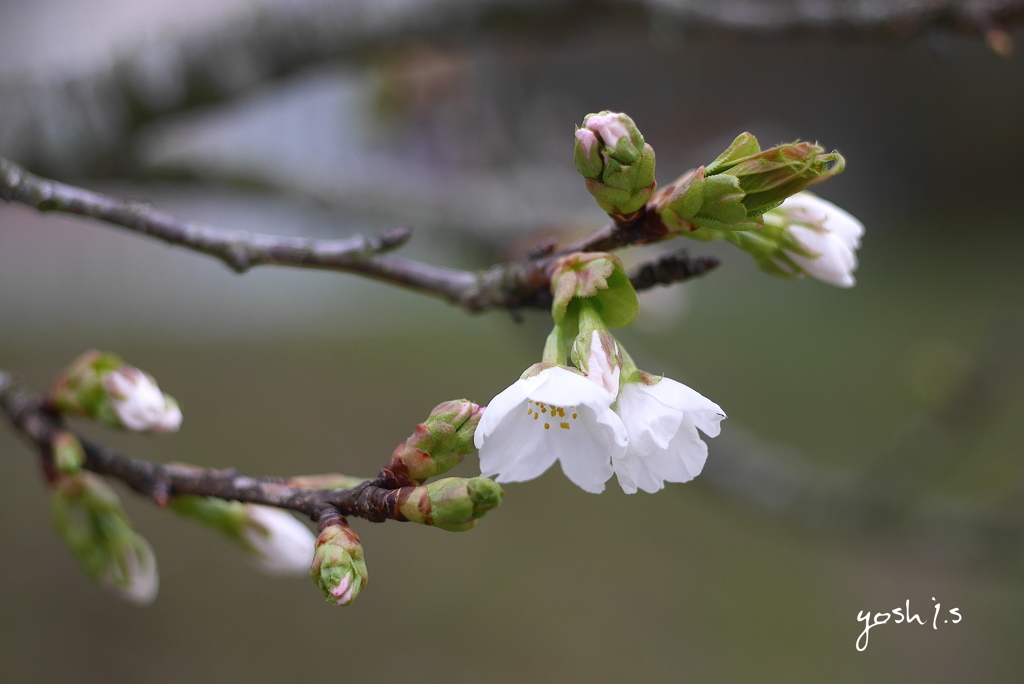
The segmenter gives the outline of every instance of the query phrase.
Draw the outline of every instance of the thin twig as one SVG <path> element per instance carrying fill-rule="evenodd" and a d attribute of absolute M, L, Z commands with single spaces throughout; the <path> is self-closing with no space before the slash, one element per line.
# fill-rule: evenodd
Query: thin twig
<path fill-rule="evenodd" d="M 386 488 L 369 481 L 350 489 L 316 489 L 292 485 L 286 477 L 249 477 L 234 469 L 209 469 L 184 465 L 160 464 L 121 454 L 112 449 L 79 436 L 86 455 L 84 469 L 119 479 L 136 491 L 165 506 L 168 498 L 179 495 L 209 496 L 288 509 L 303 513 L 315 520 L 325 506 L 335 506 L 342 514 L 359 517 L 375 522 L 382 522 L 388 519 L 406 521 L 398 508 L 413 487 Z M 46 410 L 42 401 L 19 389 L 10 373 L 0 369 L 0 406 L 15 428 L 41 452 L 45 461 L 55 435 L 65 428 L 59 416 Z"/>
<path fill-rule="evenodd" d="M 549 308 L 550 304 L 550 276 L 547 269 L 557 256 L 572 251 L 601 251 L 665 238 L 664 227 L 643 214 L 629 223 L 608 225 L 582 240 L 552 255 L 550 247 L 523 261 L 497 265 L 480 272 L 439 267 L 381 252 L 399 248 L 412 234 L 408 228 L 393 228 L 373 238 L 357 236 L 343 240 L 323 240 L 265 235 L 183 221 L 142 202 L 119 199 L 38 176 L 0 156 L 0 198 L 10 202 L 20 202 L 44 212 L 55 211 L 91 217 L 178 246 L 218 258 L 239 274 L 257 265 L 278 265 L 355 273 L 441 298 L 475 313 L 489 309 Z M 706 258 L 703 268 L 677 269 L 670 280 L 679 281 L 702 274 L 718 263 Z M 638 289 L 650 288 L 656 283 L 639 274 L 635 282 Z"/>
<path fill-rule="evenodd" d="M 0 197 L 7 201 L 18 201 L 42 211 L 58 211 L 92 217 L 173 244 L 216 257 L 240 274 L 255 266 L 267 264 L 347 269 L 375 254 L 397 248 L 409 239 L 411 230 L 398 226 L 372 238 L 357 236 L 342 240 L 316 240 L 266 235 L 213 227 L 177 219 L 143 202 L 119 199 L 36 176 L 13 162 L 0 158 Z"/>

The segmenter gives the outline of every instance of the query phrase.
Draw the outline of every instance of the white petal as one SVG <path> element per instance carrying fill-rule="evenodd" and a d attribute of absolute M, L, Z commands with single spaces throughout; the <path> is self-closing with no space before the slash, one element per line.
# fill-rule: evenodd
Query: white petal
<path fill-rule="evenodd" d="M 618 141 L 623 137 L 628 136 L 628 131 L 616 113 L 611 113 L 604 115 L 597 115 L 589 117 L 585 125 L 585 127 L 599 134 L 606 144 L 612 148 L 616 147 Z"/>
<path fill-rule="evenodd" d="M 618 401 L 618 412 L 627 430 L 630 450 L 640 453 L 647 453 L 653 450 L 666 448 L 671 438 L 677 430 L 682 418 L 682 411 L 667 402 L 659 400 L 652 391 L 652 387 L 639 383 L 627 383 L 622 389 Z M 654 387 L 664 384 L 663 380 Z"/>
<path fill-rule="evenodd" d="M 689 414 L 695 425 L 710 437 L 715 437 L 721 432 L 720 422 L 727 416 L 718 405 L 690 387 L 669 378 L 663 378 L 654 385 L 646 385 L 634 383 L 640 390 L 659 402 L 666 406 Z"/>
<path fill-rule="evenodd" d="M 138 605 L 147 605 L 153 602 L 158 594 L 159 584 L 155 555 L 148 543 L 140 538 L 136 540 L 139 545 L 128 550 L 125 559 L 127 567 L 127 576 L 122 576 L 121 566 L 113 564 L 101 581 L 123 598 Z"/>
<path fill-rule="evenodd" d="M 653 493 L 663 488 L 665 482 L 688 482 L 700 473 L 707 458 L 707 446 L 700 438 L 696 428 L 688 417 L 684 417 L 678 430 L 666 449 L 659 449 L 646 454 L 640 454 L 629 448 L 623 459 L 615 465 L 620 485 L 626 493 L 633 493 L 638 488 L 649 493 Z"/>
<path fill-rule="evenodd" d="M 496 476 L 497 482 L 520 482 L 538 477 L 559 459 L 567 476 L 586 491 L 599 492 L 612 474 L 611 459 L 623 454 L 629 437 L 620 419 L 609 407 L 614 398 L 581 375 L 556 367 L 544 371 L 526 381 L 520 381 L 499 395 L 485 411 L 475 437 L 480 453 L 481 472 L 485 476 Z"/>
<path fill-rule="evenodd" d="M 820 255 L 815 258 L 809 258 L 787 251 L 786 254 L 809 275 L 821 281 L 840 287 L 851 287 L 856 283 L 851 273 L 858 267 L 855 253 L 839 238 L 829 233 L 819 233 L 811 229 L 795 225 L 789 227 L 789 231 L 808 251 Z"/>
<path fill-rule="evenodd" d="M 594 331 L 591 338 L 591 346 L 587 361 L 587 379 L 614 397 L 618 394 L 621 369 L 618 363 L 609 357 L 605 351 L 598 332 Z"/>
<path fill-rule="evenodd" d="M 550 419 L 541 423 L 535 404 L 531 404 L 525 399 L 504 417 L 501 423 L 493 428 L 479 447 L 481 475 L 488 477 L 496 477 L 497 482 L 520 482 L 530 480 L 539 476 L 554 464 L 559 454 L 551 446 Z M 548 423 L 549 427 L 545 432 L 543 425 Z"/>
<path fill-rule="evenodd" d="M 628 437 L 619 417 L 609 409 L 594 410 L 586 406 L 578 407 L 580 420 L 571 425 L 571 430 L 563 430 L 560 423 L 559 434 L 556 443 L 560 447 L 558 456 L 563 472 L 569 479 L 587 492 L 600 493 L 604 490 L 605 483 L 614 473 L 612 461 L 624 454 Z M 571 442 L 567 438 L 574 431 L 582 431 L 584 435 L 574 434 Z"/>
<path fill-rule="evenodd" d="M 804 226 L 792 225 L 788 228 L 791 235 L 809 251 L 820 256 L 812 259 L 786 251 L 787 255 L 807 274 L 821 281 L 841 287 L 852 287 L 855 283 L 852 273 L 857 267 L 856 250 L 860 245 L 860 239 L 864 232 L 863 224 L 847 212 L 837 206 L 810 193 L 804 192 L 787 199 L 781 208 L 791 210 L 796 218 L 801 214 L 820 225 L 824 233 Z"/>
<path fill-rule="evenodd" d="M 508 413 L 527 400 L 527 387 L 539 385 L 538 376 L 531 378 L 517 381 L 494 397 L 486 407 L 474 435 L 474 443 L 477 449 L 481 448 L 485 440 L 504 419 Z"/>
<path fill-rule="evenodd" d="M 593 131 L 587 128 L 583 128 L 575 130 L 575 137 L 581 143 L 584 153 L 589 160 L 592 157 L 594 149 L 597 146 L 598 142 L 597 138 Z"/>
<path fill-rule="evenodd" d="M 860 239 L 865 231 L 863 224 L 848 212 L 833 203 L 807 192 L 802 192 L 787 199 L 783 204 L 783 208 L 800 208 L 821 221 L 826 230 L 840 238 L 850 249 L 857 249 L 860 245 Z"/>
<path fill-rule="evenodd" d="M 274 507 L 248 504 L 246 510 L 251 523 L 243 527 L 242 536 L 257 555 L 257 565 L 261 571 L 273 576 L 303 576 L 308 574 L 313 560 L 315 544 L 315 537 L 309 529 L 288 512 Z"/>
<path fill-rule="evenodd" d="M 539 402 L 563 407 L 584 405 L 609 407 L 613 402 L 615 397 L 593 383 L 583 376 L 563 368 L 555 367 L 543 371 L 535 377 L 543 381 L 534 389 L 528 389 L 527 394 L 530 399 Z"/>
<path fill-rule="evenodd" d="M 719 435 L 721 420 L 726 417 L 720 406 L 688 387 L 667 377 L 654 384 L 628 383 L 621 392 L 618 405 L 618 411 L 629 434 L 629 442 L 625 455 L 612 463 L 620 485 L 626 493 L 634 493 L 638 488 L 652 493 L 662 488 L 665 482 L 685 482 L 694 478 L 702 469 L 707 456 L 707 448 L 697 432 L 697 426 L 711 437 Z"/>

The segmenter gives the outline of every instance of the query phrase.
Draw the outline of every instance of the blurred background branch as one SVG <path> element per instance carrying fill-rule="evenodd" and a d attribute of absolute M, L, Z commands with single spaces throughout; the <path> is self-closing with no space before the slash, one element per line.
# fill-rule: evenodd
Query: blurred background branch
<path fill-rule="evenodd" d="M 985 37 L 994 50 L 1004 55 L 1013 50 L 1007 29 L 1024 20 L 1024 3 L 1020 0 L 967 0 L 859 2 L 836 0 L 769 2 L 754 0 L 626 0 L 521 2 L 516 0 L 407 0 L 391 3 L 362 0 L 351 2 L 310 2 L 261 7 L 243 18 L 187 36 L 156 39 L 118 57 L 112 65 L 87 74 L 40 80 L 9 74 L 0 81 L 0 150 L 29 168 L 51 174 L 124 174 L 139 166 L 131 144 L 133 134 L 156 119 L 192 108 L 233 100 L 266 82 L 324 62 L 372 63 L 415 41 L 462 43 L 474 50 L 486 43 L 509 42 L 541 48 L 569 40 L 628 42 L 656 27 L 669 40 L 684 42 L 703 34 L 730 34 L 747 37 L 841 36 L 861 40 L 905 41 L 935 33 L 954 33 Z"/>

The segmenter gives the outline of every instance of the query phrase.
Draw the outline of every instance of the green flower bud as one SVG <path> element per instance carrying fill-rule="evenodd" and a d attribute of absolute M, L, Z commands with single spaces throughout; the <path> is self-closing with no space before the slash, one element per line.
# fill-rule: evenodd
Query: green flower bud
<path fill-rule="evenodd" d="M 76 435 L 68 430 L 60 430 L 52 441 L 52 448 L 54 464 L 58 472 L 65 475 L 72 475 L 81 471 L 85 458 L 84 450 L 80 441 Z"/>
<path fill-rule="evenodd" d="M 88 472 L 80 472 L 74 475 L 59 477 L 54 484 L 52 500 L 55 524 L 81 566 L 91 578 L 110 588 L 126 599 L 141 605 L 152 603 L 159 589 L 155 557 L 149 543 L 133 530 L 116 494 L 97 476 Z"/>
<path fill-rule="evenodd" d="M 152 376 L 124 363 L 118 356 L 92 350 L 79 356 L 56 380 L 51 388 L 48 399 L 52 406 L 63 413 L 86 416 L 112 428 L 142 432 L 161 433 L 175 431 L 181 426 L 182 414 L 176 400 L 160 391 Z"/>
<path fill-rule="evenodd" d="M 260 571 L 273 576 L 301 576 L 308 572 L 314 548 L 314 538 L 307 527 L 284 510 L 269 506 L 225 500 L 216 497 L 181 495 L 172 498 L 169 502 L 170 509 L 183 516 L 191 518 L 222 533 L 252 555 L 256 566 Z"/>
<path fill-rule="evenodd" d="M 474 527 L 478 519 L 501 503 L 503 491 L 499 485 L 488 478 L 477 477 L 468 479 L 462 478 L 447 478 L 414 488 L 403 488 L 399 498 L 399 510 L 409 521 L 437 527 L 449 531 L 464 531 Z"/>
<path fill-rule="evenodd" d="M 639 302 L 634 288 L 620 261 L 616 256 L 607 253 L 593 252 L 589 253 L 573 253 L 559 258 L 554 264 L 551 271 L 551 288 L 553 296 L 552 315 L 556 323 L 561 323 L 565 318 L 571 302 L 577 298 L 585 298 L 601 317 L 606 325 L 613 327 L 622 327 L 632 324 L 639 311 Z"/>
<path fill-rule="evenodd" d="M 323 526 L 316 541 L 313 561 L 310 571 L 311 577 L 328 600 L 343 606 L 350 605 L 367 584 L 368 576 L 363 550 L 358 535 L 347 525 L 342 517 L 334 515 L 329 524 Z"/>
<path fill-rule="evenodd" d="M 482 415 L 482 407 L 464 399 L 441 403 L 435 408 L 425 422 L 418 425 L 412 435 L 395 449 L 391 459 L 381 472 L 382 486 L 397 487 L 422 484 L 427 479 L 444 473 L 457 465 L 474 449 L 473 438 L 476 427 Z"/>
<path fill-rule="evenodd" d="M 643 207 L 655 189 L 655 157 L 653 149 L 647 144 L 631 118 L 625 114 L 603 111 L 596 114 L 590 114 L 584 119 L 583 128 L 577 128 L 575 135 L 574 160 L 577 169 L 586 180 L 586 187 L 605 211 L 617 218 L 626 218 Z"/>
<path fill-rule="evenodd" d="M 701 167 L 687 172 L 672 183 L 659 190 L 649 204 L 649 208 L 660 216 L 666 227 L 675 232 L 690 232 L 694 227 L 690 222 L 704 204 L 705 168 Z"/>

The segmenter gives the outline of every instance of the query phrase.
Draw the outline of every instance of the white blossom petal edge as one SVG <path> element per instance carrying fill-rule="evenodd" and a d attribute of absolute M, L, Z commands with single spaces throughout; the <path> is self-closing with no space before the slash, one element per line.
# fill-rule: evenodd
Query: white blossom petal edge
<path fill-rule="evenodd" d="M 127 550 L 124 560 L 124 567 L 113 560 L 100 582 L 128 601 L 140 606 L 149 605 L 155 600 L 159 590 L 159 579 L 155 556 L 147 541 L 140 539 L 136 539 L 137 544 Z"/>
<path fill-rule="evenodd" d="M 726 416 L 719 406 L 686 385 L 664 377 L 654 384 L 628 383 L 624 385 L 618 399 L 618 412 L 628 433 L 629 441 L 627 449 L 622 457 L 612 462 L 620 485 L 626 493 L 635 493 L 638 488 L 651 493 L 662 489 L 665 482 L 685 482 L 691 480 L 701 472 L 707 457 L 707 445 L 699 438 L 698 428 L 711 438 L 720 434 L 720 423 Z"/>
<path fill-rule="evenodd" d="M 585 377 L 563 367 L 551 367 L 533 376 L 518 381 L 494 397 L 485 411 L 475 433 L 475 445 L 479 449 L 482 475 L 495 478 L 499 482 L 521 482 L 537 478 L 558 460 L 567 478 L 586 491 L 599 494 L 613 473 L 612 461 L 625 453 L 628 433 L 619 417 L 610 407 L 616 397 Z"/>
<path fill-rule="evenodd" d="M 256 563 L 258 568 L 266 574 L 279 577 L 308 575 L 313 559 L 316 538 L 308 528 L 288 512 L 274 507 L 252 504 L 246 504 L 248 519 L 242 529 L 242 536 L 257 556 Z"/>
<path fill-rule="evenodd" d="M 126 429 L 134 431 L 147 431 L 157 433 L 177 431 L 182 421 L 182 414 L 176 402 L 161 391 L 153 378 L 139 369 L 129 366 L 123 366 L 106 375 L 103 381 L 104 387 L 110 399 L 111 406 Z"/>
<path fill-rule="evenodd" d="M 860 239 L 864 232 L 864 225 L 849 213 L 834 204 L 807 192 L 801 192 L 787 199 L 779 208 L 782 212 L 788 212 L 791 220 L 812 223 L 815 227 L 793 224 L 788 227 L 789 234 L 808 251 L 819 256 L 810 258 L 789 251 L 785 254 L 806 273 L 818 280 L 840 287 L 851 287 L 856 283 L 852 274 L 858 264 L 855 252 L 860 246 Z"/>

